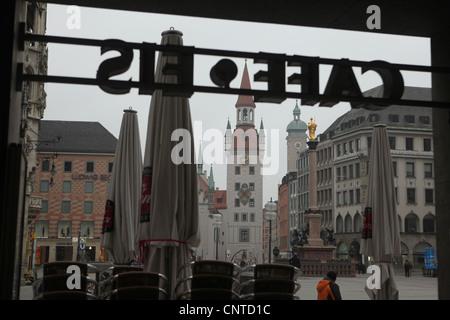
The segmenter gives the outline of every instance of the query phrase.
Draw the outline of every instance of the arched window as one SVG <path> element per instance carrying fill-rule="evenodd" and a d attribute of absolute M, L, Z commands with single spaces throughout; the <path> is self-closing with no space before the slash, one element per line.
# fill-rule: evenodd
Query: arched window
<path fill-rule="evenodd" d="M 361 214 L 357 211 L 355 215 L 353 220 L 354 222 L 354 232 L 361 232 L 362 228 L 362 221 Z"/>
<path fill-rule="evenodd" d="M 348 212 L 345 218 L 345 233 L 349 233 L 352 232 L 352 219 L 349 213 Z"/>
<path fill-rule="evenodd" d="M 405 232 L 408 233 L 414 233 L 419 232 L 418 222 L 419 222 L 417 215 L 413 213 L 409 213 L 405 218 Z"/>
<path fill-rule="evenodd" d="M 249 115 L 249 119 L 252 123 L 253 121 L 253 110 L 250 110 Z"/>
<path fill-rule="evenodd" d="M 426 233 L 434 233 L 435 231 L 435 217 L 433 214 L 429 213 L 423 219 L 423 232 Z"/>
<path fill-rule="evenodd" d="M 248 113 L 247 109 L 243 109 L 243 121 L 248 121 Z"/>
<path fill-rule="evenodd" d="M 238 121 L 239 121 L 243 120 L 241 118 L 241 111 L 239 108 L 237 111 L 237 117 Z"/>
<path fill-rule="evenodd" d="M 336 232 L 339 233 L 343 233 L 343 219 L 341 215 L 339 214 L 336 219 Z"/>

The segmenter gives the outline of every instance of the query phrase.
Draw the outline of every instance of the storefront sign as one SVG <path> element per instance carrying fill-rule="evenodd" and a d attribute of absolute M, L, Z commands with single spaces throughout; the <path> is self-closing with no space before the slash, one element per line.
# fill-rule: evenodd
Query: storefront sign
<path fill-rule="evenodd" d="M 413 100 L 402 99 L 404 88 L 404 81 L 401 71 L 444 73 L 450 74 L 450 68 L 394 64 L 384 61 L 373 61 L 367 62 L 304 56 L 267 53 L 261 52 L 257 53 L 195 48 L 187 46 L 159 45 L 152 43 L 131 43 L 116 39 L 98 40 L 27 34 L 23 31 L 23 41 L 34 41 L 93 46 L 100 47 L 99 55 L 112 51 L 118 52 L 118 56 L 106 59 L 99 64 L 95 79 L 60 76 L 23 74 L 18 82 L 29 81 L 98 85 L 104 92 L 112 94 L 128 94 L 132 88 L 137 88 L 140 95 L 152 95 L 155 90 L 162 90 L 164 95 L 190 97 L 196 92 L 241 95 L 250 95 L 254 97 L 255 102 L 280 103 L 289 98 L 300 99 L 302 105 L 318 105 L 324 107 L 331 107 L 342 101 L 350 102 L 351 106 L 357 108 L 380 109 L 392 104 L 399 105 L 450 108 L 449 102 Z M 238 74 L 236 64 L 228 57 L 239 57 L 253 60 L 254 64 L 262 64 L 261 69 L 253 75 L 253 81 L 266 83 L 267 90 L 259 90 L 232 88 L 231 83 Z M 376 72 L 382 80 L 384 89 L 382 97 L 368 97 L 363 95 L 355 74 L 355 68 L 359 68 L 363 77 L 369 71 Z M 221 57 L 211 69 L 209 75 L 213 86 L 200 86 L 194 84 L 194 59 L 200 55 L 205 55 Z M 163 66 L 163 74 L 176 76 L 177 82 L 172 84 L 155 82 L 156 51 L 169 56 L 174 56 L 178 58 Z M 136 49 L 139 53 L 139 79 L 114 80 L 113 77 L 123 74 L 129 69 L 134 59 Z M 319 84 L 321 79 L 320 66 L 332 65 L 331 73 L 326 81 L 325 89 L 320 93 Z M 22 85 L 17 85 L 19 91 Z"/>
<path fill-rule="evenodd" d="M 94 181 L 98 180 L 103 181 L 109 181 L 111 177 L 111 175 L 100 174 L 72 174 L 72 180 L 90 180 Z"/>

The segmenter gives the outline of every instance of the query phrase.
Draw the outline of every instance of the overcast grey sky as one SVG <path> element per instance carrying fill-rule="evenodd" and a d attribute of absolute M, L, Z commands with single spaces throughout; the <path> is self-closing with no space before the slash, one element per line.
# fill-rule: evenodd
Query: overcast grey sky
<path fill-rule="evenodd" d="M 202 48 L 221 49 L 237 51 L 283 53 L 291 55 L 319 56 L 325 58 L 346 58 L 365 61 L 380 60 L 396 63 L 430 65 L 429 39 L 412 37 L 300 27 L 164 15 L 107 10 L 79 7 L 79 20 L 73 20 L 77 11 L 68 11 L 66 6 L 48 4 L 47 34 L 81 38 L 104 39 L 114 38 L 130 42 L 141 42 L 160 43 L 162 32 L 172 27 L 183 32 L 184 45 Z M 94 86 L 55 84 L 46 84 L 47 106 L 44 116 L 45 120 L 97 121 L 118 138 L 123 110 L 131 107 L 138 112 L 139 126 L 143 153 L 151 96 L 138 95 L 137 89 L 132 89 L 128 95 L 111 95 Z M 293 98 L 279 104 L 257 103 L 255 121 L 258 129 L 262 117 L 269 136 L 271 130 L 278 130 L 279 138 L 277 144 L 269 145 L 269 153 L 279 154 L 279 167 L 276 173 L 264 177 L 264 203 L 271 198 L 277 199 L 277 185 L 286 172 L 286 127 L 293 118 L 292 112 L 296 102 Z M 194 123 L 194 138 L 197 148 L 201 140 L 203 149 L 213 141 L 206 141 L 207 129 L 217 129 L 224 133 L 228 117 L 232 126 L 236 125 L 235 104 L 238 97 L 230 95 L 194 93 L 190 101 L 191 111 Z M 100 48 L 49 44 L 49 75 L 59 75 L 95 78 L 99 64 L 105 59 L 117 55 L 112 52 L 101 55 Z M 338 117 L 351 109 L 348 103 L 340 103 L 332 108 L 313 106 L 301 106 L 301 119 L 307 123 L 312 116 L 318 125 L 316 135 L 324 131 Z M 196 85 L 214 86 L 209 77 L 209 70 L 220 58 L 195 56 L 194 81 Z M 373 71 L 362 75 L 359 68 L 354 69 L 361 89 L 365 91 L 381 84 L 381 79 Z M 431 87 L 431 79 L 428 74 L 408 72 L 403 74 L 406 86 Z M 217 188 L 226 189 L 226 165 L 212 164 Z M 131 70 L 115 78 L 138 80 L 139 55 L 136 51 Z M 230 86 L 239 88 L 245 59 L 233 59 L 238 67 L 238 74 Z M 264 65 L 247 61 L 251 81 L 257 71 L 264 70 Z M 326 66 L 320 69 L 321 91 L 325 86 L 331 67 Z M 266 84 L 252 82 L 252 89 L 266 89 Z M 290 92 L 298 91 L 298 86 L 288 85 L 286 90 Z M 287 68 L 287 76 L 298 71 Z M 208 172 L 210 165 L 204 165 Z"/>

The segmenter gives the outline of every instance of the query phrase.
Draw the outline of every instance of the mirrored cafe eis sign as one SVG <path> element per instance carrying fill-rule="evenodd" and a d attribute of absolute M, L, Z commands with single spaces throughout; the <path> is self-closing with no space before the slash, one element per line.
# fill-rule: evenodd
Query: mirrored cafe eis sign
<path fill-rule="evenodd" d="M 340 102 L 349 102 L 353 108 L 379 109 L 391 105 L 421 106 L 441 108 L 450 108 L 450 103 L 446 102 L 403 99 L 404 83 L 401 71 L 409 71 L 435 73 L 450 73 L 450 68 L 396 64 L 380 60 L 367 62 L 344 59 L 329 59 L 325 58 L 260 52 L 256 53 L 246 52 L 197 48 L 192 46 L 159 45 L 154 43 L 134 43 L 116 39 L 99 40 L 27 34 L 22 27 L 22 40 L 99 47 L 99 56 L 112 51 L 117 55 L 104 60 L 99 64 L 95 78 L 87 78 L 64 76 L 22 74 L 22 67 L 18 66 L 19 76 L 17 89 L 21 91 L 21 81 L 31 81 L 90 85 L 98 86 L 104 91 L 111 94 L 128 94 L 132 88 L 137 88 L 140 95 L 152 95 L 155 90 L 162 90 L 164 95 L 190 97 L 196 92 L 241 95 L 252 95 L 255 101 L 280 104 L 287 99 L 299 99 L 302 105 L 331 107 Z M 267 85 L 265 90 L 233 88 L 230 84 L 238 73 L 238 67 L 230 57 L 252 59 L 256 65 L 261 65 L 261 69 L 252 75 L 255 82 L 263 82 Z M 362 76 L 371 71 L 379 75 L 383 83 L 383 97 L 373 97 L 363 96 L 354 70 L 359 68 Z M 217 56 L 217 62 L 210 70 L 211 86 L 194 85 L 194 68 L 195 56 Z M 178 57 L 163 65 L 163 74 L 176 76 L 177 83 L 172 84 L 155 82 L 156 53 Z M 119 80 L 112 79 L 128 71 L 134 59 L 139 59 L 139 79 Z M 319 86 L 320 80 L 320 66 L 331 65 L 331 72 L 326 80 L 326 86 L 321 92 Z M 139 56 L 134 56 L 137 50 Z"/>

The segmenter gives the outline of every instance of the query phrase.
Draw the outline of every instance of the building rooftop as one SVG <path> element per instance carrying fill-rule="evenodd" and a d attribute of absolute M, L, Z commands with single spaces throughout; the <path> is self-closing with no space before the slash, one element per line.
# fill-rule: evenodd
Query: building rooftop
<path fill-rule="evenodd" d="M 341 116 L 320 135 L 320 140 L 324 141 L 341 134 L 348 133 L 353 130 L 365 128 L 371 128 L 375 124 L 380 123 L 384 124 L 388 127 L 419 129 L 432 129 L 432 109 L 427 107 L 406 106 L 392 105 L 383 109 L 377 110 L 369 110 L 362 108 L 354 108 Z M 402 99 L 431 101 L 431 88 L 413 87 L 405 87 Z M 383 86 L 378 86 L 362 93 L 364 96 L 381 97 L 383 92 Z"/>
<path fill-rule="evenodd" d="M 115 153 L 117 143 L 117 139 L 106 129 L 98 122 L 69 121 L 49 120 L 41 120 L 40 125 L 38 146 L 37 149 L 38 152 L 62 152 L 85 153 Z"/>

